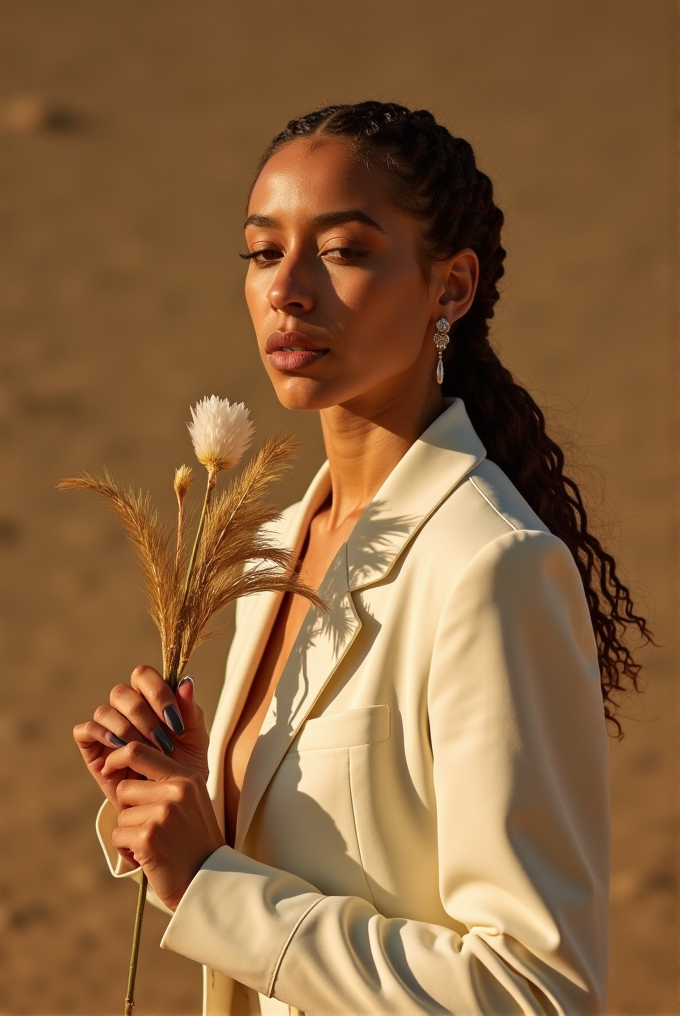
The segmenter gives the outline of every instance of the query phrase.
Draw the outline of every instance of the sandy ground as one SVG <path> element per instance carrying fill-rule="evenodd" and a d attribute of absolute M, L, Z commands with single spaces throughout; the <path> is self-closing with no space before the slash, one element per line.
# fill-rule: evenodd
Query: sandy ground
<path fill-rule="evenodd" d="M 133 559 L 114 522 L 86 495 L 57 495 L 58 478 L 106 463 L 118 478 L 146 484 L 169 512 L 171 469 L 191 454 L 184 425 L 190 402 L 214 391 L 249 403 L 262 436 L 282 426 L 300 432 L 305 442 L 295 477 L 279 494 L 282 503 L 298 497 L 322 458 L 316 421 L 278 409 L 258 363 L 241 293 L 243 268 L 237 258 L 244 194 L 260 149 L 289 117 L 323 102 L 377 96 L 430 107 L 474 143 L 508 213 L 509 270 L 495 336 L 505 358 L 589 450 L 591 497 L 652 620 L 661 647 L 646 654 L 646 692 L 625 704 L 627 737 L 612 747 L 613 867 L 610 1013 L 651 1014 L 675 1012 L 675 737 L 673 476 L 674 472 L 674 4 L 668 0 L 496 0 L 345 0 L 337 6 L 299 0 L 281 5 L 179 0 L 1 0 L 3 172 L 2 504 L 0 514 L 4 630 L 1 729 L 3 744 L 0 1009 L 7 1014 L 115 1013 L 121 1008 L 134 903 L 133 888 L 110 880 L 91 828 L 99 794 L 80 767 L 69 732 L 138 661 L 158 661 L 157 639 L 145 612 Z M 138 999 L 140 1013 L 196 1013 L 199 1007 L 199 968 L 157 948 L 164 921 L 150 912 L 145 930 Z M 214 708 L 229 640 L 227 634 L 198 655 L 193 669 L 206 709 Z"/>

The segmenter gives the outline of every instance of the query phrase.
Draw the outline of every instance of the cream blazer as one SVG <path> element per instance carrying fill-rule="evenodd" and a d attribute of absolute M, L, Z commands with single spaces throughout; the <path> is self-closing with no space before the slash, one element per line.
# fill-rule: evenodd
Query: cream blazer
<path fill-rule="evenodd" d="M 224 845 L 205 861 L 171 919 L 161 945 L 205 965 L 205 1014 L 303 1011 L 307 1016 L 598 1014 L 604 1005 L 607 959 L 608 809 L 606 740 L 596 648 L 580 577 L 567 547 L 550 533 L 498 467 L 489 461 L 460 400 L 454 400 L 400 461 L 333 560 L 320 591 L 330 606 L 327 616 L 311 608 L 285 667 L 247 768 L 238 815 L 235 849 Z M 223 824 L 223 758 L 278 611 L 280 594 L 257 594 L 240 602 L 224 685 L 211 734 L 209 787 L 219 821 Z M 330 492 L 328 466 L 324 464 L 302 501 L 285 512 L 279 534 L 284 544 L 300 552 L 311 518 Z M 109 846 L 114 809 L 103 807 L 98 831 L 115 875 L 135 875 Z"/>

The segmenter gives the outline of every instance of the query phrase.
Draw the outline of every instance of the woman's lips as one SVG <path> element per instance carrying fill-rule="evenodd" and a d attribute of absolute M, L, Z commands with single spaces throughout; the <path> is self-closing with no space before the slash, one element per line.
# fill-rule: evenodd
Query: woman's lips
<path fill-rule="evenodd" d="M 316 362 L 328 352 L 328 348 L 319 348 L 305 336 L 294 332 L 274 332 L 268 338 L 265 345 L 265 352 L 268 356 L 270 364 L 276 369 L 285 372 L 296 371 L 309 366 Z"/>
<path fill-rule="evenodd" d="M 309 366 L 317 361 L 326 354 L 329 350 L 305 350 L 297 348 L 284 348 L 269 354 L 269 359 L 270 363 L 275 369 L 283 371 L 294 371 Z"/>

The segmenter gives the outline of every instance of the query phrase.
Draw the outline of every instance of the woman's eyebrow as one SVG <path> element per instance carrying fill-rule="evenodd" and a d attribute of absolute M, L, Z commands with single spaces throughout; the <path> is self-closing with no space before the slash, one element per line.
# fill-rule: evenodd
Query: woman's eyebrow
<path fill-rule="evenodd" d="M 312 219 L 312 225 L 319 227 L 327 227 L 344 224 L 353 221 L 362 223 L 383 232 L 386 232 L 378 223 L 365 213 L 358 209 L 350 209 L 341 211 L 327 213 L 317 216 Z"/>
<path fill-rule="evenodd" d="M 386 231 L 374 220 L 360 209 L 350 209 L 326 213 L 314 217 L 311 221 L 311 225 L 315 227 L 328 227 L 345 224 L 353 221 L 363 223 L 384 233 Z M 273 217 L 254 213 L 248 217 L 244 224 L 244 228 L 251 226 L 255 226 L 275 228 L 281 228 L 281 221 Z"/>
<path fill-rule="evenodd" d="M 280 227 L 281 225 L 280 221 L 270 216 L 255 214 L 251 214 L 246 220 L 244 224 L 244 228 L 251 226 L 258 226 L 276 228 Z"/>

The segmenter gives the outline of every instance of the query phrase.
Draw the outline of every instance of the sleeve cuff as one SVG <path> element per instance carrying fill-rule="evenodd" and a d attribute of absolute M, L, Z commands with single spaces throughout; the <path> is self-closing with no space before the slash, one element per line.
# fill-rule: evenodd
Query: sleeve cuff
<path fill-rule="evenodd" d="M 139 876 L 140 869 L 138 865 L 134 865 L 122 857 L 113 847 L 111 841 L 112 834 L 117 825 L 117 814 L 115 809 L 108 800 L 105 800 L 97 814 L 96 823 L 96 829 L 97 835 L 111 873 L 114 877 L 118 878 Z"/>
<path fill-rule="evenodd" d="M 96 823 L 96 832 L 110 871 L 115 878 L 132 878 L 134 882 L 139 882 L 141 877 L 141 868 L 124 859 L 113 847 L 111 841 L 111 835 L 117 824 L 117 814 L 115 809 L 108 800 L 105 800 L 97 814 Z M 147 901 L 168 915 L 172 916 L 172 911 L 163 903 L 150 886 L 147 892 Z"/>
<path fill-rule="evenodd" d="M 208 858 L 187 889 L 161 941 L 161 947 L 178 953 L 223 973 L 267 996 L 271 996 L 279 967 L 287 948 L 299 925 L 313 907 L 324 898 L 312 885 L 294 875 L 268 866 L 239 853 L 227 846 L 222 846 Z"/>

